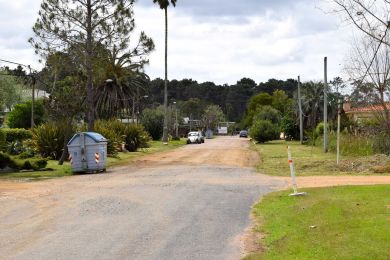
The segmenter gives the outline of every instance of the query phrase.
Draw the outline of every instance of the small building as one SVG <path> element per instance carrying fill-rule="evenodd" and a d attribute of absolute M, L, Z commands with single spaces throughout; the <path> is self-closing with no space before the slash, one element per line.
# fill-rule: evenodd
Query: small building
<path fill-rule="evenodd" d="M 377 114 L 383 114 L 384 112 L 384 107 L 381 105 L 373 105 L 358 107 L 351 107 L 351 103 L 346 101 L 343 105 L 343 109 L 345 113 L 349 118 L 355 122 L 361 122 L 365 120 L 372 119 L 373 119 L 379 115 Z M 386 107 L 390 112 L 390 103 L 386 103 Z"/>

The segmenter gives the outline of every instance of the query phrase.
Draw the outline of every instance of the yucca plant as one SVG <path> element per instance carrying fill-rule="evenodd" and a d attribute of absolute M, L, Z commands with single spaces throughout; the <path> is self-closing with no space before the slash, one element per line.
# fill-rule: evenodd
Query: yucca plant
<path fill-rule="evenodd" d="M 119 152 L 120 148 L 121 145 L 123 141 L 123 137 L 122 136 L 121 131 L 116 131 L 112 128 L 110 124 L 114 122 L 113 120 L 96 120 L 94 126 L 95 131 L 99 133 L 105 137 L 108 140 L 107 145 L 107 154 L 110 155 L 115 155 Z"/>
<path fill-rule="evenodd" d="M 64 128 L 58 124 L 54 122 L 49 122 L 36 127 L 32 131 L 32 142 L 29 144 L 44 158 L 48 157 L 54 159 L 59 159 L 62 153 L 64 141 Z"/>
<path fill-rule="evenodd" d="M 148 147 L 148 143 L 151 139 L 147 132 L 145 131 L 143 125 L 130 124 L 126 126 L 124 135 L 125 137 L 125 147 L 128 151 L 132 152 L 136 151 L 140 148 L 146 148 Z"/>

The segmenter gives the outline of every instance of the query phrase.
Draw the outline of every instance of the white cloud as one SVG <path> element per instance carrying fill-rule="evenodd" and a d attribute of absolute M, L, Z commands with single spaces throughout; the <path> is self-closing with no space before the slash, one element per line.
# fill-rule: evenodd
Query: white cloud
<path fill-rule="evenodd" d="M 335 17 L 320 10 L 315 3 L 306 1 L 302 3 L 297 1 L 293 9 L 280 8 L 280 10 L 269 8 L 260 15 L 256 15 L 252 10 L 244 23 L 231 23 L 230 16 L 213 16 L 211 11 L 200 12 L 199 8 L 192 12 L 194 16 L 180 14 L 178 6 L 169 10 L 169 79 L 191 78 L 201 81 L 213 81 L 220 84 L 227 83 L 232 84 L 243 77 L 250 77 L 257 82 L 275 78 L 281 79 L 294 78 L 299 74 L 304 79 L 323 79 L 323 57 L 328 55 L 329 65 L 329 78 L 340 75 L 340 64 L 349 45 L 347 28 L 338 28 Z M 136 21 L 155 41 L 157 47 L 151 58 L 151 64 L 146 70 L 152 77 L 163 77 L 164 65 L 163 12 L 153 6 L 149 8 L 136 8 Z M 200 21 L 203 16 L 193 17 L 199 13 L 209 15 L 207 21 Z M 161 23 L 157 25 L 149 21 L 160 19 Z M 281 7 L 281 1 L 276 5 Z"/>
<path fill-rule="evenodd" d="M 198 81 L 212 81 L 218 84 L 228 83 L 232 84 L 243 77 L 249 77 L 258 82 L 274 78 L 282 79 L 293 78 L 300 74 L 303 79 L 322 79 L 323 70 L 322 65 L 324 55 L 329 57 L 329 78 L 339 75 L 339 69 L 349 45 L 348 28 L 338 28 L 335 17 L 320 10 L 313 0 L 277 0 L 273 1 L 257 0 L 238 1 L 234 0 L 183 0 L 178 2 L 176 8 L 169 8 L 169 51 L 168 62 L 170 79 L 191 78 Z M 37 66 L 37 57 L 27 40 L 32 34 L 31 28 L 37 17 L 40 1 L 19 0 L 15 1 L 0 0 L 1 9 L 0 14 L 0 58 L 12 60 Z M 164 13 L 150 1 L 140 0 L 135 5 L 135 19 L 138 31 L 143 30 L 155 40 L 156 50 L 150 55 L 150 64 L 145 70 L 152 78 L 164 76 Z M 134 34 L 134 39 L 138 38 L 138 34 Z"/>

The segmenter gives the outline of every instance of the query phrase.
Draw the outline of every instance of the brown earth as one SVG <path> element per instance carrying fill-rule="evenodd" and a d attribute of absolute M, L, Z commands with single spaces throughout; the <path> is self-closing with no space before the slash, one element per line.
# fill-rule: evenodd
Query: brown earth
<path fill-rule="evenodd" d="M 108 174 L 80 175 L 37 182 L 10 181 L 0 180 L 0 254 L 7 258 L 29 259 L 32 253 L 36 259 L 49 257 L 60 258 L 93 258 L 95 253 L 110 258 L 125 258 L 134 253 L 147 258 L 151 254 L 157 258 L 170 258 L 169 254 L 192 244 L 191 240 L 180 242 L 173 238 L 181 235 L 185 224 L 193 228 L 195 224 L 191 220 L 197 220 L 207 213 L 207 205 L 215 210 L 226 204 L 233 209 L 244 206 L 240 215 L 231 216 L 221 225 L 227 227 L 240 216 L 250 214 L 245 205 L 249 206 L 262 194 L 275 190 L 289 188 L 290 178 L 253 174 L 253 168 L 259 161 L 259 154 L 249 149 L 249 140 L 236 137 L 220 137 L 201 144 L 188 145 L 172 151 L 144 156 L 129 165 L 112 168 Z M 213 230 L 222 230 L 211 220 L 222 213 L 210 211 L 205 223 L 196 222 L 202 232 L 210 232 L 210 239 L 216 243 L 232 243 L 232 248 L 240 247 L 242 253 L 259 250 L 257 242 L 259 238 L 254 236 L 249 227 L 244 235 L 239 235 L 250 222 L 244 217 L 238 226 L 243 228 L 230 240 L 219 241 L 220 238 L 229 239 L 232 232 L 223 236 Z M 390 176 L 315 176 L 297 178 L 298 187 L 316 187 L 344 185 L 390 184 Z M 193 257 L 201 251 L 207 259 L 216 252 L 192 246 L 186 250 L 195 250 Z M 237 258 L 237 253 L 232 249 L 223 249 L 223 259 Z M 87 235 L 98 238 L 92 248 L 88 249 L 89 241 Z M 73 256 L 66 254 L 66 249 L 80 248 Z M 135 251 L 151 243 L 148 253 Z M 99 236 L 110 228 L 113 238 Z M 125 238 L 126 246 L 121 247 L 115 241 Z M 159 246 L 165 238 L 168 248 L 164 251 Z M 139 239 L 145 236 L 145 231 L 151 239 L 146 243 Z M 195 206 L 191 212 L 187 207 L 189 203 Z M 62 239 L 68 239 L 68 245 L 61 244 Z M 183 208 L 188 216 L 178 214 Z M 236 200 L 240 195 L 245 195 L 242 200 Z M 211 243 L 198 243 L 208 247 Z M 131 208 L 132 215 L 126 215 Z M 205 237 L 201 232 L 199 239 Z M 195 234 L 199 230 L 191 230 Z M 144 221 L 143 225 L 136 224 Z M 161 239 L 153 241 L 156 237 Z"/>
<path fill-rule="evenodd" d="M 253 167 L 259 162 L 259 155 L 256 153 L 248 149 L 248 142 L 244 140 L 237 142 L 237 137 L 221 137 L 216 141 L 207 139 L 205 144 L 193 144 L 185 146 L 175 150 L 143 157 L 135 162 L 137 166 L 142 166 L 183 165 L 208 165 L 232 167 L 241 167 L 245 168 L 249 167 Z M 212 145 L 208 145 L 211 141 Z"/>

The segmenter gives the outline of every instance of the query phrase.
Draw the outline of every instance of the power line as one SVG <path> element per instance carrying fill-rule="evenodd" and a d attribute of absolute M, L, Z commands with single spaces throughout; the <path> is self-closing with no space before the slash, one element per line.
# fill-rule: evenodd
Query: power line
<path fill-rule="evenodd" d="M 369 66 L 368 66 L 366 71 L 361 80 L 361 82 L 363 82 L 369 71 L 377 55 L 381 45 L 383 43 L 383 39 L 385 38 L 388 31 L 388 27 L 387 27 L 382 38 L 381 39 L 376 50 L 370 63 Z"/>
<path fill-rule="evenodd" d="M 0 58 L 0 61 L 3 62 L 11 64 L 18 65 L 28 68 L 30 70 L 30 74 L 33 70 L 35 72 L 39 72 L 37 70 L 32 68 L 30 65 L 26 65 L 15 61 L 11 61 L 3 59 Z"/>

